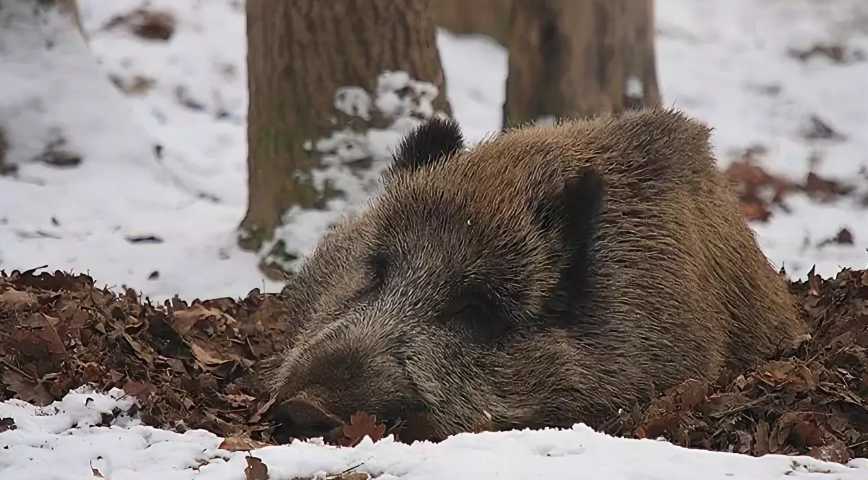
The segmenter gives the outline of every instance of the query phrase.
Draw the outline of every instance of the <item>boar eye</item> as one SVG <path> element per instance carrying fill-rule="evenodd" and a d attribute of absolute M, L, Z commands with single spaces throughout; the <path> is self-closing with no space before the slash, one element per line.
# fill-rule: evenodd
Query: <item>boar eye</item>
<path fill-rule="evenodd" d="M 387 255 L 383 252 L 379 251 L 371 255 L 369 265 L 371 270 L 372 276 L 376 279 L 383 281 L 388 277 L 389 261 Z"/>
<path fill-rule="evenodd" d="M 497 301 L 484 291 L 473 290 L 463 292 L 454 298 L 444 313 L 444 317 L 456 327 L 466 331 L 475 337 L 482 339 L 491 339 L 501 333 L 500 311 Z"/>
<path fill-rule="evenodd" d="M 362 275 L 360 288 L 352 295 L 351 302 L 357 302 L 369 300 L 377 297 L 381 291 L 388 278 L 389 272 L 389 263 L 388 258 L 384 253 L 378 252 L 374 252 L 364 257 L 360 263 Z"/>
<path fill-rule="evenodd" d="M 463 321 L 476 323 L 481 322 L 489 322 L 493 313 L 489 305 L 485 302 L 481 302 L 476 300 L 472 300 L 462 304 L 455 309 L 454 316 Z"/>
<path fill-rule="evenodd" d="M 367 267 L 370 277 L 370 287 L 373 289 L 379 289 L 385 283 L 388 278 L 390 265 L 388 257 L 384 252 L 378 251 L 368 257 Z"/>

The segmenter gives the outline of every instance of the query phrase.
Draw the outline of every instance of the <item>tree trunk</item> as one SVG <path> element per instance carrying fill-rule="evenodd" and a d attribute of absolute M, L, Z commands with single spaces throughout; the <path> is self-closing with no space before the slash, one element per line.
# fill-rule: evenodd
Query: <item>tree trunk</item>
<path fill-rule="evenodd" d="M 653 0 L 514 0 L 512 6 L 509 38 L 507 43 L 509 51 L 509 66 L 504 109 L 504 127 L 530 122 L 543 117 L 588 116 L 656 105 L 660 101 L 655 66 L 654 43 Z"/>
<path fill-rule="evenodd" d="M 508 36 L 510 11 L 512 0 L 474 0 L 470 2 L 466 0 L 430 0 L 429 5 L 436 25 L 457 34 L 476 34 L 487 35 L 505 46 Z"/>
<path fill-rule="evenodd" d="M 249 189 L 247 214 L 241 224 L 240 246 L 248 250 L 259 250 L 281 224 L 281 217 L 292 207 L 321 208 L 331 192 L 316 186 L 310 176 L 321 164 L 321 156 L 310 149 L 310 144 L 348 126 L 355 131 L 382 126 L 384 118 L 359 119 L 336 110 L 336 92 L 343 87 L 360 87 L 369 92 L 376 91 L 379 74 L 388 71 L 404 71 L 413 79 L 433 84 L 440 92 L 432 103 L 435 109 L 450 114 L 445 92 L 445 80 L 436 46 L 435 27 L 426 7 L 428 0 L 349 0 L 334 1 L 312 0 L 247 0 L 248 64 L 249 107 L 248 114 L 248 157 Z"/>

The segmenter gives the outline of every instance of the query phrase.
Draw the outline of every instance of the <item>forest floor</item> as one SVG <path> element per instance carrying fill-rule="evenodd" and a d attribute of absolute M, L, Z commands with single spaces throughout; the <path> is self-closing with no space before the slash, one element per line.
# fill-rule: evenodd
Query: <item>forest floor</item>
<path fill-rule="evenodd" d="M 710 478 L 866 478 L 868 421 L 866 417 L 868 284 L 868 225 L 868 111 L 864 106 L 868 74 L 868 10 L 860 0 L 657 0 L 658 70 L 664 102 L 712 124 L 719 161 L 742 189 L 742 206 L 768 256 L 798 282 L 793 288 L 815 328 L 814 337 L 755 370 L 734 373 L 713 386 L 689 382 L 599 429 L 620 436 L 670 439 L 671 443 L 613 438 L 582 428 L 562 431 L 467 434 L 437 444 L 363 443 L 351 449 L 309 444 L 258 448 L 252 458 L 239 451 L 274 441 L 267 414 L 270 400 L 251 378 L 249 369 L 275 349 L 276 327 L 268 313 L 280 284 L 265 280 L 257 269 L 258 258 L 235 247 L 235 229 L 246 208 L 246 87 L 243 3 L 236 0 L 79 1 L 89 46 L 76 41 L 57 18 L 42 26 L 65 41 L 46 54 L 42 41 L 25 28 L 0 30 L 5 67 L 0 73 L 0 129 L 8 134 L 6 162 L 16 170 L 0 176 L 0 267 L 9 275 L 0 280 L 0 399 L 17 397 L 0 403 L 0 475 L 4 480 L 103 477 L 115 479 L 224 479 L 257 477 L 267 464 L 270 478 L 279 479 L 325 474 L 399 476 L 430 480 L 460 477 L 521 479 L 582 474 L 588 478 L 694 478 L 699 468 Z M 506 66 L 506 51 L 486 38 L 458 37 L 442 32 L 437 36 L 453 110 L 470 141 L 478 141 L 499 127 Z M 282 231 L 289 245 L 305 253 L 337 211 L 304 214 Z M 378 427 L 361 423 L 337 442 L 356 442 L 361 434 L 380 435 Z M 49 271 L 86 272 L 93 277 L 20 273 L 46 264 Z M 766 453 L 804 453 L 824 460 L 785 457 Z M 807 275 L 812 265 L 828 281 Z"/>
<path fill-rule="evenodd" d="M 470 433 L 449 438 L 439 444 L 409 441 L 427 438 L 423 423 L 409 421 L 390 431 L 362 411 L 335 436 L 315 445 L 298 443 L 278 448 L 289 440 L 272 421 L 274 398 L 258 382 L 254 372 L 263 360 L 278 352 L 280 335 L 274 295 L 253 291 L 240 301 L 228 297 L 191 303 L 176 299 L 159 305 L 143 302 L 133 289 L 117 294 L 96 287 L 91 277 L 17 271 L 0 279 L 0 399 L 11 398 L 0 405 L 0 473 L 4 480 L 51 479 L 63 467 L 64 479 L 83 478 L 94 468 L 106 478 L 238 479 L 246 465 L 253 473 L 269 468 L 273 479 L 308 477 L 320 471 L 333 474 L 404 476 L 429 480 L 456 478 L 548 478 L 585 470 L 585 478 L 640 479 L 693 477 L 698 466 L 712 478 L 769 479 L 801 472 L 829 473 L 828 479 L 866 478 L 868 474 L 868 291 L 868 271 L 843 270 L 834 280 L 815 276 L 791 286 L 813 333 L 795 345 L 784 346 L 776 357 L 750 370 L 727 372 L 712 384 L 689 380 L 665 392 L 647 404 L 620 413 L 592 430 L 584 425 L 563 431 Z M 716 457 L 699 451 L 731 452 Z"/>

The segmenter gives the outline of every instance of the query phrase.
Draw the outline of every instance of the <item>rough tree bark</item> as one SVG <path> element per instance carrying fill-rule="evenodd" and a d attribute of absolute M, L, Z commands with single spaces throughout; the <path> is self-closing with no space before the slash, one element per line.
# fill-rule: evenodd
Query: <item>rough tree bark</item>
<path fill-rule="evenodd" d="M 653 0 L 514 0 L 512 4 L 509 38 L 507 44 L 510 53 L 504 112 L 504 127 L 530 122 L 541 117 L 590 116 L 605 112 L 614 112 L 657 104 L 660 100 L 655 64 L 654 39 Z"/>
<path fill-rule="evenodd" d="M 348 117 L 334 109 L 335 92 L 341 87 L 361 87 L 370 92 L 375 91 L 378 76 L 385 71 L 405 71 L 415 80 L 429 82 L 438 88 L 440 93 L 434 103 L 436 109 L 450 114 L 445 92 L 445 81 L 435 41 L 435 27 L 427 7 L 428 0 L 366 0 L 344 1 L 302 0 L 247 0 L 249 110 L 248 115 L 248 162 L 249 180 L 248 211 L 240 227 L 239 245 L 246 250 L 259 250 L 280 224 L 282 215 L 293 205 L 314 209 L 322 205 L 325 196 L 313 186 L 309 173 L 319 165 L 318 155 L 306 149 L 305 145 L 349 124 L 353 129 L 363 129 L 366 125 L 356 124 L 362 119 Z"/>
<path fill-rule="evenodd" d="M 436 25 L 457 34 L 480 34 L 489 36 L 505 46 L 508 37 L 510 10 L 512 0 L 474 0 L 470 2 L 466 0 L 430 0 L 429 5 Z"/>

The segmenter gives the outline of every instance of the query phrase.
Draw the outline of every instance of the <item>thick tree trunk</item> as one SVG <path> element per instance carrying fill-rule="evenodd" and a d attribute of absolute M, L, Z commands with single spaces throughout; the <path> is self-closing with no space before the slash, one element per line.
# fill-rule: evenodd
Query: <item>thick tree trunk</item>
<path fill-rule="evenodd" d="M 320 156 L 310 149 L 311 143 L 347 126 L 359 131 L 378 123 L 377 117 L 368 123 L 335 110 L 335 95 L 340 87 L 360 87 L 369 92 L 376 92 L 378 76 L 385 71 L 404 71 L 414 80 L 429 82 L 440 90 L 433 107 L 449 114 L 445 91 L 445 81 L 435 41 L 435 27 L 426 6 L 428 0 L 365 0 L 343 1 L 303 0 L 247 0 L 249 109 L 248 116 L 248 140 L 249 200 L 247 213 L 241 225 L 240 245 L 247 250 L 259 250 L 265 241 L 271 239 L 285 212 L 293 206 L 320 208 L 327 195 L 313 184 L 311 173 L 320 166 Z"/>
<path fill-rule="evenodd" d="M 625 73 L 628 79 L 625 94 L 625 108 L 637 109 L 647 106 L 654 106 L 660 102 L 660 94 L 657 79 L 656 65 L 654 4 L 654 0 L 627 0 L 627 29 L 625 42 L 627 46 L 624 51 Z"/>
<path fill-rule="evenodd" d="M 660 101 L 655 66 L 654 43 L 653 0 L 513 0 L 508 45 L 509 53 L 509 68 L 504 109 L 504 127 L 526 123 L 542 117 L 587 116 L 656 104 Z"/>
<path fill-rule="evenodd" d="M 508 37 L 510 12 L 512 0 L 474 0 L 470 2 L 466 0 L 430 0 L 429 7 L 431 11 L 436 25 L 457 34 L 480 34 L 489 36 L 505 46 Z"/>

